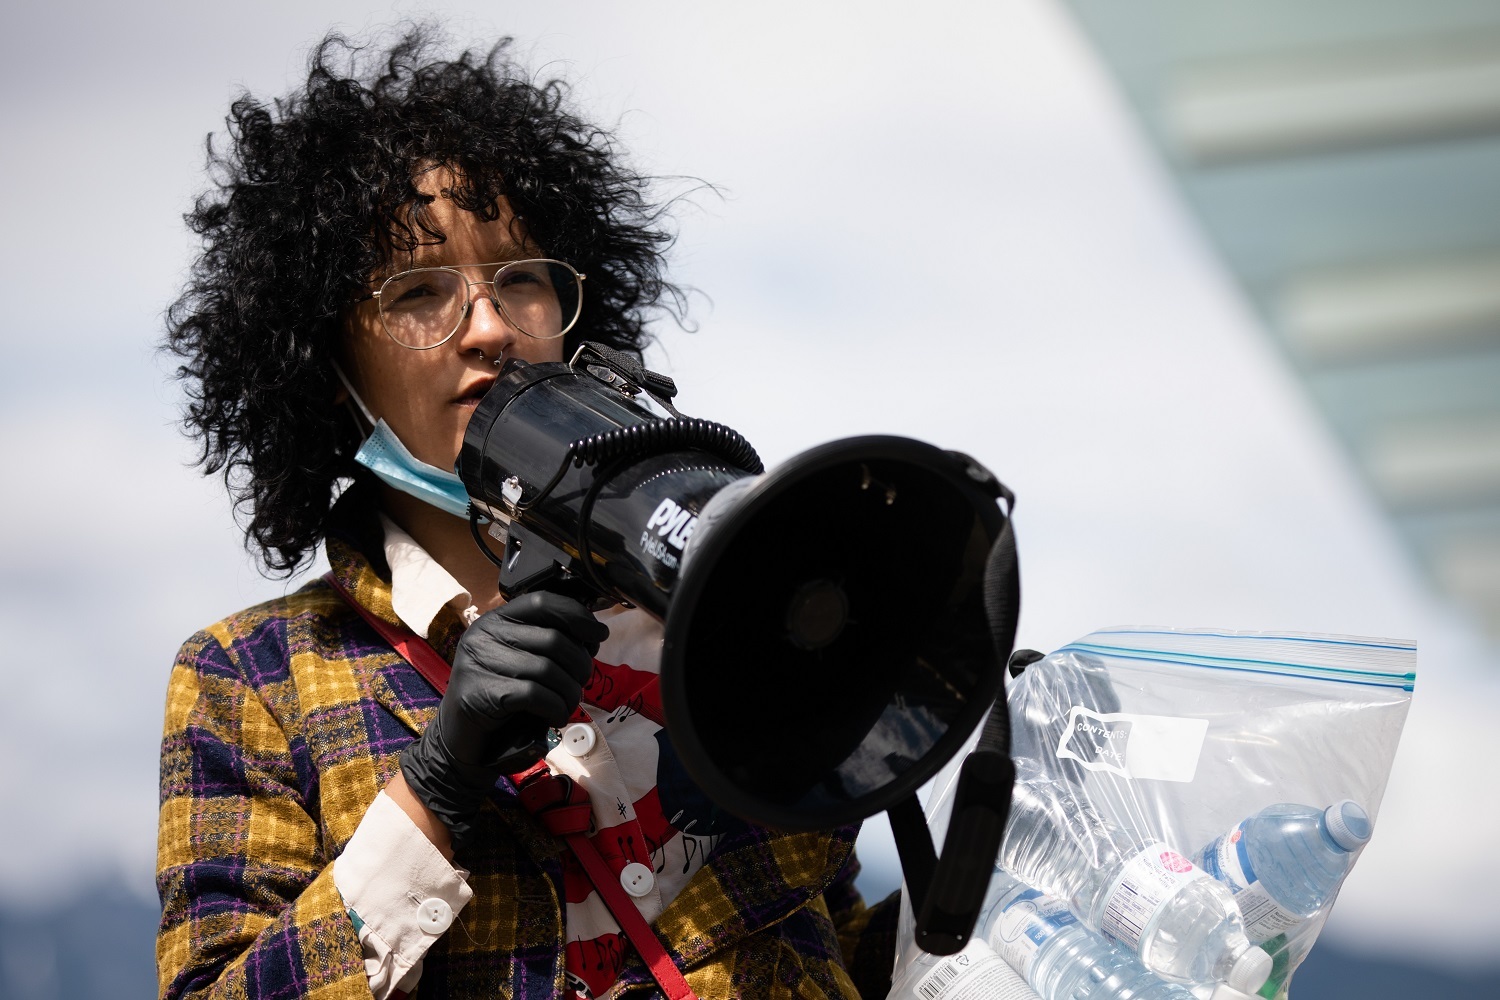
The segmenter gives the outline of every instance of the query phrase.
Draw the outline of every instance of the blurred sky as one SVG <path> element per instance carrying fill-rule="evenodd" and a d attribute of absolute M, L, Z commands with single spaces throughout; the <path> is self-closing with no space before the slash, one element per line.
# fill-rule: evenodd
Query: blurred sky
<path fill-rule="evenodd" d="M 1435 600 L 1183 210 L 1092 55 L 1060 7 L 1043 0 L 912 4 L 596 2 L 372 5 L 338 2 L 84 4 L 64 1 L 12 9 L 0 47 L 3 206 L 0 435 L 8 471 L 0 497 L 1 793 L 12 821 L 0 825 L 0 898 L 58 898 L 93 879 L 118 875 L 148 895 L 154 856 L 156 750 L 166 678 L 176 646 L 197 628 L 289 585 L 260 578 L 243 551 L 221 487 L 187 467 L 193 451 L 173 426 L 180 397 L 154 347 L 194 246 L 179 218 L 202 185 L 203 143 L 241 87 L 274 96 L 299 75 L 308 45 L 334 24 L 357 33 L 405 15 L 439 11 L 456 37 L 478 43 L 509 32 L 538 74 L 567 76 L 588 116 L 613 124 L 641 167 L 713 182 L 679 209 L 675 276 L 696 288 L 691 335 L 665 322 L 649 360 L 678 379 L 682 409 L 745 432 L 770 464 L 831 438 L 884 431 L 970 451 L 1016 490 L 1025 595 L 1020 644 L 1048 650 L 1103 625 L 1133 624 L 1303 630 L 1412 638 L 1421 643 L 1417 693 L 1375 834 L 1324 932 L 1349 947 L 1473 965 L 1500 963 L 1500 869 L 1491 863 L 1500 811 L 1488 773 L 1500 664 L 1469 622 Z M 897 879 L 875 832 L 868 841 L 871 886 L 889 888 Z"/>

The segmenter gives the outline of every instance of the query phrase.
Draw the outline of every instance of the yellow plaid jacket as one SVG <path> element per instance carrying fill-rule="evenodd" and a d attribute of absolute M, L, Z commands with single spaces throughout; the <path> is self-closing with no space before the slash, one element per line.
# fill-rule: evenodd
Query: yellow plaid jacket
<path fill-rule="evenodd" d="M 192 637 L 180 650 L 169 683 L 162 750 L 157 878 L 163 909 L 156 947 L 160 995 L 172 998 L 365 998 L 370 995 L 357 933 L 334 885 L 331 867 L 379 790 L 397 773 L 399 753 L 431 719 L 439 695 L 321 580 L 285 597 L 231 616 Z M 884 997 L 894 949 L 895 897 L 867 909 L 853 888 L 855 827 L 815 834 L 782 834 L 744 824 L 728 832 L 698 873 L 653 926 L 701 999 Z M 556 998 L 565 994 L 561 841 L 547 834 L 516 801 L 513 789 L 503 780 L 477 820 L 474 847 L 457 861 L 470 870 L 474 898 L 425 958 L 419 997 Z M 337 509 L 327 548 L 334 574 L 363 606 L 396 623 L 374 509 L 353 515 L 347 494 Z M 634 953 L 615 988 L 620 995 L 657 996 L 660 991 Z M 456 614 L 444 613 L 432 628 L 433 645 L 450 658 L 462 626 Z"/>

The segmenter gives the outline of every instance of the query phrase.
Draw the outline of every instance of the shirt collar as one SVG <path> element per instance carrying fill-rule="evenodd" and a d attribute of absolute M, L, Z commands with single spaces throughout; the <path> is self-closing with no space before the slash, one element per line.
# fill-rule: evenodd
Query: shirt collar
<path fill-rule="evenodd" d="M 407 533 L 382 512 L 380 519 L 384 532 L 384 553 L 391 572 L 391 604 L 396 614 L 406 626 L 425 640 L 435 618 L 445 605 L 452 604 L 473 610 L 471 595 L 456 579 L 435 560 Z"/>

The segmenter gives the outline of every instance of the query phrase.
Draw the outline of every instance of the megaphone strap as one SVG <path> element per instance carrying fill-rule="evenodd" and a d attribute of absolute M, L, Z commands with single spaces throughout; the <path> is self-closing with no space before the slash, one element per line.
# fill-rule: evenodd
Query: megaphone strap
<path fill-rule="evenodd" d="M 553 775 L 541 761 L 531 767 L 510 777 L 518 787 L 520 802 L 553 834 L 562 838 L 572 849 L 594 887 L 647 966 L 668 1000 L 699 1000 L 661 942 L 587 836 L 591 812 L 586 791 L 570 779 Z M 441 695 L 446 689 L 452 668 L 429 643 L 408 629 L 380 618 L 359 602 L 328 572 L 322 579 Z"/>
<path fill-rule="evenodd" d="M 409 629 L 382 619 L 363 605 L 338 581 L 333 572 L 329 571 L 322 576 L 323 580 L 354 610 L 441 695 L 446 689 L 451 673 L 451 666 L 430 644 Z"/>
<path fill-rule="evenodd" d="M 590 357 L 602 362 L 604 366 L 623 378 L 650 393 L 671 410 L 670 400 L 674 398 L 678 391 L 674 380 L 667 376 L 647 369 L 641 361 L 598 342 L 586 341 L 580 347 L 569 362 L 570 366 L 577 368 L 586 365 Z"/>

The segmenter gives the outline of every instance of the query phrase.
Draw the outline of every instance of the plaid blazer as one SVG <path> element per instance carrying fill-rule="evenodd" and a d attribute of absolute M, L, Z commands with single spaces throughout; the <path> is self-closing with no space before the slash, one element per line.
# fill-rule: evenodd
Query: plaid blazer
<path fill-rule="evenodd" d="M 332 865 L 381 787 L 397 773 L 399 752 L 419 734 L 435 711 L 439 695 L 326 584 L 319 580 L 288 596 L 233 615 L 190 638 L 177 657 L 169 684 L 161 758 L 157 882 L 163 908 L 156 949 L 161 997 L 314 998 L 366 998 L 370 995 L 358 937 L 332 879 Z M 824 833 L 783 834 L 744 824 L 731 828 L 698 873 L 653 926 L 700 998 L 868 998 L 885 996 L 893 959 L 896 897 L 866 909 L 854 889 L 854 826 Z M 473 849 L 456 860 L 469 870 L 474 897 L 426 956 L 418 994 L 422 997 L 552 999 L 565 993 L 562 860 L 565 844 L 546 833 L 517 802 L 513 786 L 503 779 L 478 818 Z M 354 489 L 337 506 L 327 548 L 334 574 L 363 606 L 396 623 L 374 507 L 355 504 Z M 644 998 L 661 994 L 633 950 L 615 989 Z M 446 609 L 430 630 L 433 646 L 450 659 L 463 625 Z"/>

